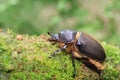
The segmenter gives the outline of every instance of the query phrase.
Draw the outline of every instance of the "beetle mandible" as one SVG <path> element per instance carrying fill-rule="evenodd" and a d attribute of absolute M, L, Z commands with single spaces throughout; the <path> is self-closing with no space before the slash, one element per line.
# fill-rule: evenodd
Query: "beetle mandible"
<path fill-rule="evenodd" d="M 64 30 L 57 34 L 51 34 L 49 31 L 48 33 L 50 36 L 49 40 L 53 42 L 57 42 L 58 43 L 60 48 L 54 52 L 54 53 L 49 56 L 49 57 L 53 57 L 60 52 L 64 50 L 69 53 L 71 54 L 72 61 L 72 65 L 74 70 L 73 75 L 74 76 L 76 75 L 76 71 L 74 59 L 80 60 L 84 65 L 95 72 L 100 76 L 101 72 L 105 67 L 104 64 L 104 60 L 105 62 L 106 56 L 105 51 L 101 44 L 99 42 L 89 35 L 83 32 L 78 32 L 70 30 Z"/>

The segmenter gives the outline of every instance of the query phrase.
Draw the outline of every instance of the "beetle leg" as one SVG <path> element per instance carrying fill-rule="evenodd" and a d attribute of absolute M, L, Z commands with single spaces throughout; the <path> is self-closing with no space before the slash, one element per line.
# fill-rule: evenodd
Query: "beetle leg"
<path fill-rule="evenodd" d="M 67 47 L 67 45 L 63 46 L 62 48 L 60 48 L 54 52 L 54 53 L 49 56 L 49 58 L 52 58 L 53 57 L 60 52 L 66 49 Z"/>
<path fill-rule="evenodd" d="M 72 57 L 71 55 L 72 61 L 72 65 L 74 70 L 73 73 L 73 77 L 77 76 L 76 75 L 76 71 L 75 64 L 74 58 L 75 59 L 73 55 L 74 55 L 74 52 L 72 52 Z"/>

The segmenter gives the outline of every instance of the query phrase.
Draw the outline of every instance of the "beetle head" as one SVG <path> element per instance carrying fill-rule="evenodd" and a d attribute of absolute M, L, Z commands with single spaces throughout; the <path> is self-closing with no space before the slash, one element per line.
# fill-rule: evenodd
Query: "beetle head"
<path fill-rule="evenodd" d="M 74 42 L 74 41 L 76 37 L 77 32 L 69 30 L 66 30 L 62 31 L 60 33 L 56 34 L 52 34 L 48 32 L 48 33 L 51 37 L 50 40 L 52 41 L 56 41 L 66 43 L 70 43 Z"/>
<path fill-rule="evenodd" d="M 58 34 L 53 34 L 49 32 L 48 33 L 50 36 L 50 41 L 58 41 L 59 37 L 58 38 Z"/>

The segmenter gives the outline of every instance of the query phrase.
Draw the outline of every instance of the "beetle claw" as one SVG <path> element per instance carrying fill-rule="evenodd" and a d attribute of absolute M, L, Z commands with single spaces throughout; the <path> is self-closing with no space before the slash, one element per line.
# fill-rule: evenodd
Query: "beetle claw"
<path fill-rule="evenodd" d="M 52 56 L 48 56 L 48 58 L 52 58 Z"/>
<path fill-rule="evenodd" d="M 75 72 L 77 71 L 74 71 L 72 76 L 74 79 L 77 73 Z"/>

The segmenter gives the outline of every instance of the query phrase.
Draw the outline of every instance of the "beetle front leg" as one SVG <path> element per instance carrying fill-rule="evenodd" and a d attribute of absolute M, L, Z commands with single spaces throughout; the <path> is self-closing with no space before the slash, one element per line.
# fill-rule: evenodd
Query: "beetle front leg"
<path fill-rule="evenodd" d="M 74 70 L 73 73 L 73 77 L 77 76 L 76 75 L 76 68 L 74 59 L 75 59 L 73 55 L 74 55 L 74 52 L 72 52 L 72 57 L 71 55 L 72 61 L 72 65 Z"/>
<path fill-rule="evenodd" d="M 65 45 L 61 48 L 60 48 L 54 52 L 54 53 L 49 56 L 49 58 L 55 57 L 54 56 L 67 48 L 67 45 Z"/>

